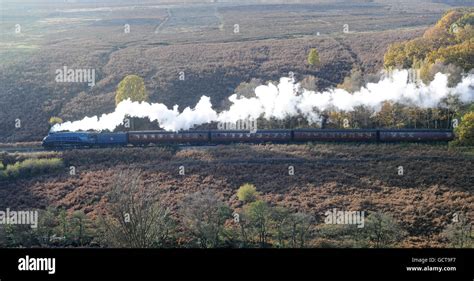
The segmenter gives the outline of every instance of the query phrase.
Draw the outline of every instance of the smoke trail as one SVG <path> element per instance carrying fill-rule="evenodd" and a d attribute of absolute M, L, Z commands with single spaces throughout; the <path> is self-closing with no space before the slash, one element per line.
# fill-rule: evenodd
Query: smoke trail
<path fill-rule="evenodd" d="M 428 86 L 421 83 L 407 83 L 408 70 L 397 71 L 375 83 L 369 83 L 358 91 L 351 93 L 341 89 L 332 89 L 321 92 L 308 91 L 300 88 L 299 84 L 288 78 L 281 78 L 278 85 L 271 84 L 258 86 L 255 91 L 255 97 L 249 98 L 238 98 L 236 94 L 229 97 L 231 104 L 229 110 L 218 113 L 212 109 L 212 104 L 209 97 L 203 95 L 194 108 L 187 107 L 180 113 L 176 104 L 171 110 L 161 103 L 132 102 L 128 100 L 121 102 L 113 113 L 105 114 L 99 117 L 87 117 L 79 121 L 67 122 L 53 126 L 51 131 L 107 130 L 111 131 L 123 123 L 125 116 L 147 118 L 151 121 L 157 121 L 164 130 L 172 131 L 185 130 L 197 125 L 214 121 L 223 122 L 233 122 L 248 118 L 258 118 L 262 116 L 267 119 L 272 118 L 281 119 L 294 116 L 302 115 L 311 123 L 318 122 L 320 118 L 317 112 L 329 109 L 351 111 L 357 106 L 366 106 L 378 111 L 385 100 L 423 108 L 437 107 L 442 100 L 449 96 L 457 96 L 461 102 L 474 102 L 474 74 L 467 75 L 455 88 L 448 88 L 448 76 L 439 72 Z"/>

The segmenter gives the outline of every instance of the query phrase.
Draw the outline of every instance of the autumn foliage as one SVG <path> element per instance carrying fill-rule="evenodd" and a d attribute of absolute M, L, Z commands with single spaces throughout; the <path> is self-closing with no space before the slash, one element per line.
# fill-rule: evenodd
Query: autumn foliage
<path fill-rule="evenodd" d="M 120 82 L 117 88 L 115 100 L 117 105 L 122 101 L 128 99 L 132 101 L 137 101 L 141 102 L 144 101 L 148 101 L 148 95 L 145 86 L 144 79 L 136 75 L 128 75 Z"/>
<path fill-rule="evenodd" d="M 462 145 L 470 145 L 470 146 L 474 145 L 474 111 L 471 111 L 467 113 L 462 117 L 460 125 L 455 129 L 456 134 L 458 139 L 457 142 Z"/>
<path fill-rule="evenodd" d="M 441 63 L 447 65 L 454 65 L 460 67 L 466 72 L 470 71 L 473 67 L 474 57 L 474 31 L 473 27 L 474 19 L 474 14 L 473 9 L 457 9 L 448 12 L 432 27 L 427 30 L 422 37 L 417 38 L 407 41 L 390 45 L 387 52 L 384 57 L 384 66 L 387 68 L 414 68 L 421 69 L 421 77 L 425 83 L 433 79 L 428 74 L 433 66 L 437 63 Z"/>

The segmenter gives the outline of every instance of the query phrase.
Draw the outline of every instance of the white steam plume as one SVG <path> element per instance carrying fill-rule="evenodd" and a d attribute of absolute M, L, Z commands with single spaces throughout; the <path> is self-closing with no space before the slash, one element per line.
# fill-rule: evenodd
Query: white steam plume
<path fill-rule="evenodd" d="M 378 83 L 369 83 L 358 91 L 351 93 L 341 89 L 333 89 L 322 92 L 317 92 L 300 89 L 300 85 L 287 78 L 281 78 L 278 85 L 269 84 L 257 87 L 255 91 L 256 97 L 250 98 L 238 98 L 235 94 L 229 97 L 232 104 L 228 110 L 218 113 L 212 109 L 212 105 L 209 97 L 203 96 L 192 110 L 189 106 L 179 113 L 177 104 L 171 109 L 160 103 L 133 102 L 126 100 L 120 103 L 114 112 L 100 116 L 88 117 L 78 121 L 61 123 L 54 125 L 50 131 L 111 130 L 122 124 L 126 116 L 148 118 L 152 121 L 157 121 L 164 130 L 172 131 L 185 130 L 197 125 L 214 121 L 223 122 L 235 122 L 242 119 L 263 117 L 267 119 L 271 118 L 282 119 L 293 116 L 302 115 L 311 123 L 318 122 L 320 118 L 316 110 L 332 109 L 350 111 L 361 105 L 370 107 L 378 111 L 385 100 L 424 108 L 437 107 L 441 100 L 449 96 L 457 96 L 461 102 L 474 102 L 474 74 L 467 75 L 456 87 L 448 88 L 448 76 L 439 72 L 428 86 L 421 83 L 407 83 L 408 70 L 395 71 L 390 77 L 383 78 Z"/>

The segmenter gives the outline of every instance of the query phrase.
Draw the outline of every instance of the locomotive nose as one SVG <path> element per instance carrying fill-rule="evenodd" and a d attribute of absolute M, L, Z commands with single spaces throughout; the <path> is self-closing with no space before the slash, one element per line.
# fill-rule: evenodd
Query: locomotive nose
<path fill-rule="evenodd" d="M 42 145 L 43 147 L 47 146 L 50 142 L 51 138 L 51 134 L 48 134 L 48 135 L 44 137 L 42 141 Z"/>
<path fill-rule="evenodd" d="M 49 135 L 47 136 L 45 136 L 42 140 L 42 145 L 44 146 L 48 139 Z"/>

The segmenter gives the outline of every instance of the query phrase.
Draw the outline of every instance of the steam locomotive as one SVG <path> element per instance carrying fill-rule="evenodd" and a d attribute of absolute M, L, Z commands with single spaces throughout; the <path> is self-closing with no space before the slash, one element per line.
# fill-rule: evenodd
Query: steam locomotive
<path fill-rule="evenodd" d="M 202 145 L 244 143 L 291 143 L 316 142 L 446 142 L 455 138 L 452 130 L 405 129 L 308 129 L 307 129 L 297 129 L 293 130 L 267 130 L 249 131 L 237 130 L 181 131 L 177 132 L 159 131 L 137 131 L 110 133 L 86 132 L 63 132 L 51 133 L 43 139 L 42 145 L 46 148 L 52 148 L 63 149 L 68 148 L 91 147 L 132 146 L 165 145 Z"/>

